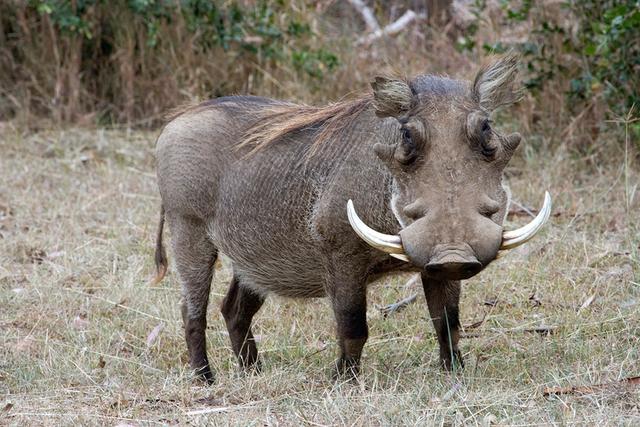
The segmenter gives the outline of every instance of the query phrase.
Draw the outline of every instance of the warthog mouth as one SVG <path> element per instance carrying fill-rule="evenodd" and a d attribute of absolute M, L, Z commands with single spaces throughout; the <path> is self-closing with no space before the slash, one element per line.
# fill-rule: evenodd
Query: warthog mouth
<path fill-rule="evenodd" d="M 389 235 L 376 231 L 363 222 L 356 213 L 352 200 L 348 200 L 347 207 L 347 212 L 349 221 L 353 229 L 360 238 L 373 247 L 387 253 L 391 256 L 406 262 L 410 262 L 409 258 L 406 254 L 403 246 L 401 237 L 398 235 Z M 552 203 L 549 192 L 545 191 L 543 206 L 533 220 L 524 226 L 515 230 L 507 231 L 503 231 L 500 251 L 512 249 L 525 243 L 531 239 L 539 232 L 550 216 Z"/>

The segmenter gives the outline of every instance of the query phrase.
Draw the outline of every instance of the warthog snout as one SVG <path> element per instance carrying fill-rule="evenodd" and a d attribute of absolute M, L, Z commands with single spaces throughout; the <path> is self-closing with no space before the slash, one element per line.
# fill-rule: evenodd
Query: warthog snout
<path fill-rule="evenodd" d="M 502 228 L 491 220 L 479 214 L 472 215 L 468 218 L 455 218 L 451 215 L 447 216 L 445 212 L 434 215 L 428 215 L 414 222 L 403 229 L 399 234 L 403 243 L 404 253 L 412 264 L 423 269 L 429 277 L 439 280 L 460 280 L 467 279 L 477 274 L 497 256 L 500 247 L 502 232 Z"/>
<path fill-rule="evenodd" d="M 411 209 L 404 208 L 403 212 L 409 210 L 412 215 L 418 210 L 422 215 L 413 215 L 407 219 L 402 218 L 404 227 L 399 233 L 404 249 L 404 253 L 412 264 L 423 269 L 428 276 L 440 280 L 458 280 L 467 279 L 475 275 L 497 257 L 502 238 L 502 227 L 491 219 L 500 209 L 497 202 L 491 204 L 486 201 L 491 199 L 481 193 L 466 194 L 462 197 L 454 197 L 448 194 L 446 199 L 424 190 L 423 203 L 413 202 L 407 206 Z"/>
<path fill-rule="evenodd" d="M 543 205 L 535 218 L 526 225 L 516 230 L 506 231 L 499 225 L 486 216 L 479 214 L 463 221 L 450 216 L 445 219 L 441 216 L 435 220 L 427 215 L 412 223 L 395 235 L 387 235 L 372 229 L 359 218 L 350 199 L 347 208 L 348 218 L 354 231 L 367 243 L 397 258 L 423 268 L 430 277 L 447 280 L 460 280 L 472 277 L 497 257 L 500 251 L 512 249 L 528 241 L 536 235 L 548 219 L 551 211 L 551 197 L 546 191 Z M 451 240 L 450 236 L 462 236 L 462 239 Z M 469 242 L 443 244 L 442 241 Z"/>
<path fill-rule="evenodd" d="M 428 262 L 424 268 L 429 276 L 437 279 L 448 280 L 460 280 L 469 278 L 481 271 L 482 265 L 473 253 L 468 245 L 463 245 L 463 248 L 459 249 L 444 248 L 440 249 L 436 248 L 435 256 Z"/>

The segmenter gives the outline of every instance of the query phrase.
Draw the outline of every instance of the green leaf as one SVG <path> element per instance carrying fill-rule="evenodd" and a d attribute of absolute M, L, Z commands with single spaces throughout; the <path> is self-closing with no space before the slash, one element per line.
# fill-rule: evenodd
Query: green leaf
<path fill-rule="evenodd" d="M 587 56 L 593 56 L 596 54 L 597 50 L 597 46 L 596 44 L 591 42 L 586 45 L 584 49 L 584 54 Z"/>

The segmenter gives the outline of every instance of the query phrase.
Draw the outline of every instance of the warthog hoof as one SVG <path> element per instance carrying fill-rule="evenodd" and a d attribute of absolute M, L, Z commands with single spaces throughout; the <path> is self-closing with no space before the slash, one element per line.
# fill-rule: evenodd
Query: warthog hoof
<path fill-rule="evenodd" d="M 335 363 L 335 369 L 333 377 L 334 381 L 357 381 L 360 369 L 359 365 L 359 361 L 352 358 L 338 358 Z"/>
<path fill-rule="evenodd" d="M 456 349 L 452 353 L 448 352 L 445 354 L 441 354 L 441 364 L 444 370 L 449 371 L 455 372 L 455 371 L 464 369 L 464 363 L 462 355 L 460 351 Z"/>
<path fill-rule="evenodd" d="M 194 373 L 196 380 L 204 382 L 207 385 L 211 385 L 215 383 L 215 378 L 208 365 L 206 367 L 200 368 L 195 370 Z"/>

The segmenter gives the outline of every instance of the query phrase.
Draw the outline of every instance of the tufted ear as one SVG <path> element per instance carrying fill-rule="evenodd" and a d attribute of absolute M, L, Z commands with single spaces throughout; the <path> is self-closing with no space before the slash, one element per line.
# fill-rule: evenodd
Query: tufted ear
<path fill-rule="evenodd" d="M 498 58 L 489 64 L 481 68 L 475 78 L 473 86 L 473 91 L 474 95 L 481 107 L 488 111 L 492 111 L 499 107 L 509 105 L 516 102 L 520 99 L 521 95 L 520 87 L 516 84 L 517 67 L 519 62 L 519 55 L 512 53 Z"/>
<path fill-rule="evenodd" d="M 407 82 L 403 80 L 384 77 L 376 77 L 371 84 L 374 96 L 374 106 L 376 113 L 379 117 L 399 117 L 408 111 L 412 105 L 414 97 L 413 93 Z"/>

